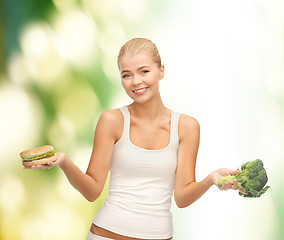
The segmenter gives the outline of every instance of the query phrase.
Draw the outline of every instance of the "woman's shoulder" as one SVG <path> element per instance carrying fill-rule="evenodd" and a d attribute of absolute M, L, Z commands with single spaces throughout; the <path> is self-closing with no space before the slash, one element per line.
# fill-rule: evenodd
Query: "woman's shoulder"
<path fill-rule="evenodd" d="M 108 109 L 103 111 L 100 116 L 100 119 L 104 122 L 110 123 L 115 125 L 115 124 L 120 122 L 123 121 L 123 116 L 121 110 L 118 108 L 114 108 L 112 109 Z"/>
<path fill-rule="evenodd" d="M 181 132 L 181 135 L 190 133 L 194 132 L 199 131 L 200 127 L 198 120 L 195 118 L 186 114 L 180 113 L 179 121 L 178 125 L 179 131 L 180 134 Z"/>
<path fill-rule="evenodd" d="M 124 121 L 122 113 L 120 110 L 121 109 L 109 109 L 103 111 L 100 116 L 99 121 L 101 123 L 100 126 L 107 131 L 114 137 L 115 141 L 115 142 L 120 138 L 122 134 Z"/>

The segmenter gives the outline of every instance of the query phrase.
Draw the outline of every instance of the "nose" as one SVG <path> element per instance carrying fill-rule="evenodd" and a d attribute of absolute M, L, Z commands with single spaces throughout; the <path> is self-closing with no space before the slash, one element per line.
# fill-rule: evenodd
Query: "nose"
<path fill-rule="evenodd" d="M 141 79 L 138 75 L 134 75 L 132 81 L 133 79 L 132 84 L 135 86 L 140 85 L 142 83 Z"/>

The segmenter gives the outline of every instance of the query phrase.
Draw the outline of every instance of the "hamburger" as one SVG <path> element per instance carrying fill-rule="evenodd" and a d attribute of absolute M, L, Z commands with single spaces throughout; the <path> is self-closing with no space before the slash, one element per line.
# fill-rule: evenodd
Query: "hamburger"
<path fill-rule="evenodd" d="M 21 159 L 22 157 L 22 164 L 27 167 L 29 167 L 35 165 L 39 165 L 46 164 L 51 161 L 55 161 L 57 159 L 55 153 L 56 155 L 56 151 L 55 151 L 53 146 L 49 145 L 45 145 L 45 146 L 38 147 L 33 149 L 22 151 L 20 154 Z"/>

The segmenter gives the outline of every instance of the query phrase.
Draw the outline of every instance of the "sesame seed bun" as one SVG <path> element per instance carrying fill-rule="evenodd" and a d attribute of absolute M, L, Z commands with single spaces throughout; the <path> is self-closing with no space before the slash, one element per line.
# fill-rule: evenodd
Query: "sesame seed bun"
<path fill-rule="evenodd" d="M 47 145 L 39 147 L 33 149 L 22 151 L 20 154 L 21 158 L 27 158 L 34 157 L 38 155 L 39 155 L 52 151 L 54 151 L 54 147 L 50 145 Z"/>

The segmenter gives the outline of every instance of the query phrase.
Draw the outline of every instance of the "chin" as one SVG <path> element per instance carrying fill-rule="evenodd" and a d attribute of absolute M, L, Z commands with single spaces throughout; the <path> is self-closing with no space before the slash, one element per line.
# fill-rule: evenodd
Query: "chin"
<path fill-rule="evenodd" d="M 142 99 L 138 99 L 132 98 L 134 102 L 141 104 L 150 102 L 150 101 L 154 99 L 153 97 L 149 97 L 151 98 L 148 97 L 143 99 L 141 98 Z"/>

